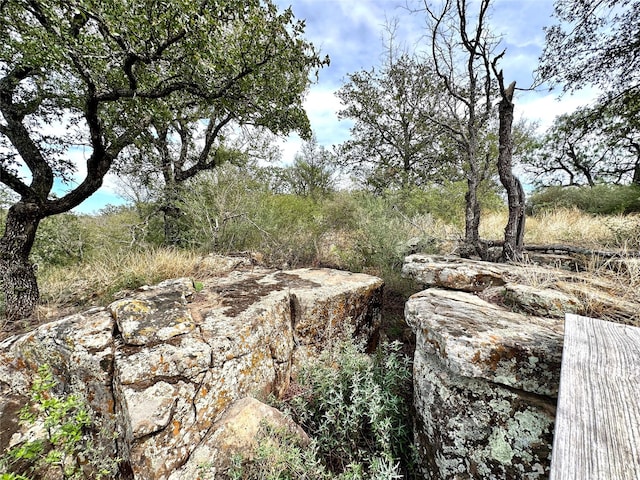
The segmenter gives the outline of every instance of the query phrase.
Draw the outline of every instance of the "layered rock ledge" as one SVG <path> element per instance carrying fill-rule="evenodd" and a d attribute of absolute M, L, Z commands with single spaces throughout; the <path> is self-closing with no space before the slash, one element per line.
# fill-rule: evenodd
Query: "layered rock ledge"
<path fill-rule="evenodd" d="M 425 478 L 434 480 L 455 479 L 548 479 L 562 352 L 564 315 L 569 312 L 634 325 L 640 324 L 638 294 L 627 289 L 623 282 L 576 272 L 572 263 L 565 259 L 557 263 L 560 268 L 527 264 L 514 265 L 489 263 L 452 257 L 417 254 L 405 258 L 403 274 L 427 288 L 412 296 L 406 305 L 405 317 L 417 337 L 414 364 L 414 399 L 416 411 L 416 441 Z"/>
<path fill-rule="evenodd" d="M 351 335 L 371 345 L 376 342 L 380 319 L 382 281 L 376 277 L 325 269 L 303 269 L 287 271 L 240 269 L 207 281 L 196 291 L 190 278 L 170 280 L 151 287 L 145 287 L 105 308 L 96 308 L 42 326 L 27 334 L 9 338 L 0 343 L 0 450 L 21 441 L 27 435 L 18 426 L 17 412 L 28 400 L 30 386 L 39 365 L 50 364 L 63 392 L 82 395 L 99 418 L 108 419 L 118 435 L 116 440 L 103 446 L 103 452 L 122 458 L 121 473 L 124 478 L 189 480 L 206 465 L 211 479 L 239 447 L 229 440 L 223 429 L 230 429 L 228 410 L 244 397 L 284 394 L 297 367 L 331 343 Z M 233 407 L 243 415 L 231 415 L 233 425 L 248 415 L 245 409 L 260 402 L 243 400 L 242 407 Z M 257 416 L 275 416 L 260 407 Z"/>
<path fill-rule="evenodd" d="M 416 347 L 414 359 L 414 399 L 416 411 L 416 441 L 420 455 L 422 470 L 426 479 L 542 479 L 548 477 L 561 361 L 563 330 L 562 312 L 567 305 L 578 308 L 560 292 L 536 288 L 527 289 L 520 283 L 525 275 L 549 275 L 548 270 L 535 267 L 528 272 L 519 267 L 464 260 L 458 258 L 412 255 L 405 260 L 404 273 L 428 288 L 412 296 L 406 305 L 405 317 L 416 335 Z M 544 310 L 549 316 L 531 315 L 534 310 Z"/>

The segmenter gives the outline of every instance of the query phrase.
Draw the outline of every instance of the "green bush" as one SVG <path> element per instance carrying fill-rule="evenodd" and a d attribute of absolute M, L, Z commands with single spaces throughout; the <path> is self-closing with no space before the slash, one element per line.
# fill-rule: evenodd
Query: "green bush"
<path fill-rule="evenodd" d="M 616 214 L 640 212 L 640 186 L 634 185 L 602 185 L 591 187 L 549 187 L 535 191 L 528 200 L 528 209 L 530 214 L 557 208 L 576 208 L 587 213 L 598 214 Z"/>
<path fill-rule="evenodd" d="M 400 352 L 401 343 L 383 344 L 374 356 L 366 355 L 351 342 L 345 342 L 323 352 L 317 361 L 303 368 L 299 376 L 299 382 L 305 393 L 295 396 L 288 404 L 292 416 L 318 443 L 318 451 L 328 468 L 335 473 L 341 473 L 355 465 L 361 465 L 365 472 L 371 472 L 377 465 L 372 461 L 376 458 L 386 459 L 387 464 L 396 464 L 411 457 L 410 446 L 412 442 L 411 428 L 408 424 L 410 382 L 411 374 L 408 361 Z"/>
<path fill-rule="evenodd" d="M 388 193 L 388 197 L 406 216 L 411 217 L 418 215 L 429 214 L 448 223 L 460 226 L 464 225 L 465 199 L 467 188 L 467 181 L 455 181 L 442 184 L 434 184 L 424 187 L 411 187 Z M 481 186 L 479 192 L 480 203 L 483 211 L 495 211 L 505 208 L 505 203 L 498 193 L 494 184 L 490 182 L 484 182 Z"/>
<path fill-rule="evenodd" d="M 233 458 L 231 467 L 225 476 L 233 480 L 328 480 L 332 477 L 319 458 L 317 443 L 312 441 L 310 445 L 302 445 L 299 438 L 286 429 L 277 428 L 266 422 L 261 424 L 257 439 L 258 445 L 251 455 L 253 460 L 247 462 L 241 454 Z"/>
<path fill-rule="evenodd" d="M 251 462 L 237 461 L 228 474 L 230 478 L 259 479 L 339 479 L 348 480 L 413 478 L 414 470 L 411 427 L 409 423 L 410 393 L 411 389 L 409 361 L 400 353 L 400 343 L 385 344 L 372 356 L 366 354 L 351 342 L 345 342 L 323 352 L 319 358 L 302 369 L 298 379 L 300 393 L 277 405 L 303 427 L 313 440 L 310 446 L 303 448 L 285 432 L 269 429 L 264 432 Z"/>
<path fill-rule="evenodd" d="M 53 392 L 57 385 L 49 365 L 41 365 L 31 388 L 31 401 L 20 412 L 20 425 L 28 427 L 38 424 L 44 434 L 35 438 L 21 443 L 7 450 L 0 458 L 0 479 L 5 480 L 29 480 L 30 475 L 41 477 L 51 470 L 57 471 L 60 478 L 67 479 L 100 478 L 113 478 L 116 474 L 118 461 L 97 450 L 89 434 L 92 420 L 88 406 L 76 395 L 59 396 Z M 86 468 L 87 459 L 92 468 Z M 84 473 L 90 470 L 89 477 Z"/>
<path fill-rule="evenodd" d="M 46 218 L 40 222 L 33 248 L 31 254 L 31 260 L 42 266 L 47 265 L 63 266 L 80 263 L 86 256 L 89 250 L 93 248 L 90 235 L 83 219 L 74 214 L 67 213 Z"/>
<path fill-rule="evenodd" d="M 321 356 L 300 371 L 297 388 L 302 392 L 285 401 L 275 403 L 302 426 L 312 439 L 310 445 L 302 446 L 297 438 L 287 431 L 264 425 L 259 435 L 259 444 L 250 461 L 237 457 L 227 474 L 231 479 L 262 480 L 312 479 L 323 480 L 386 480 L 416 477 L 409 410 L 410 406 L 411 376 L 408 359 L 401 354 L 399 343 L 383 344 L 373 356 L 367 355 L 351 342 L 345 342 L 323 352 Z"/>

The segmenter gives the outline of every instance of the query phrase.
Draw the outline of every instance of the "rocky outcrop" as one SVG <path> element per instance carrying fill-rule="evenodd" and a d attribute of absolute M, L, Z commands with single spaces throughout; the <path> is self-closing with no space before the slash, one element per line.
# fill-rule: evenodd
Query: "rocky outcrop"
<path fill-rule="evenodd" d="M 205 281 L 197 292 L 190 279 L 171 280 L 152 287 L 146 287 L 101 309 L 95 309 L 42 326 L 29 334 L 10 338 L 0 344 L 0 450 L 22 439 L 14 414 L 27 400 L 29 389 L 38 365 L 50 364 L 64 393 L 81 393 L 98 417 L 114 418 L 119 430 L 117 440 L 104 446 L 105 451 L 122 458 L 121 471 L 124 477 L 140 479 L 192 479 L 194 471 L 205 468 L 198 463 L 205 450 L 209 466 L 224 466 L 222 456 L 230 449 L 220 447 L 216 439 L 221 438 L 221 425 L 230 425 L 223 417 L 238 400 L 248 396 L 280 395 L 285 392 L 296 365 L 320 351 L 330 342 L 353 335 L 365 342 L 375 342 L 380 320 L 381 280 L 370 276 L 323 269 L 305 269 L 277 272 L 257 269 L 235 270 L 222 277 Z"/>
<path fill-rule="evenodd" d="M 550 455 L 562 349 L 562 322 L 510 312 L 468 293 L 429 289 L 411 297 L 406 306 L 406 319 L 416 333 L 416 347 L 414 359 L 414 394 L 417 417 L 417 442 L 426 479 L 468 478 L 487 479 L 546 478 Z"/>
<path fill-rule="evenodd" d="M 548 477 L 561 360 L 564 314 L 571 313 L 597 317 L 633 325 L 640 324 L 637 292 L 631 292 L 623 282 L 576 272 L 569 258 L 555 259 L 558 265 L 572 269 L 545 267 L 533 264 L 496 264 L 452 257 L 415 254 L 405 258 L 403 273 L 425 287 L 423 291 L 412 296 L 406 305 L 405 316 L 416 336 L 414 363 L 414 393 L 416 413 L 416 441 L 426 479 L 543 479 Z M 633 274 L 632 261 L 619 272 Z"/>
<path fill-rule="evenodd" d="M 561 360 L 564 310 L 579 309 L 576 298 L 549 288 L 534 288 L 520 282 L 534 275 L 548 285 L 570 274 L 533 267 L 529 272 L 523 267 L 462 260 L 457 258 L 414 255 L 406 259 L 404 272 L 429 288 L 411 297 L 406 306 L 405 315 L 416 336 L 414 363 L 414 393 L 416 413 L 416 441 L 420 455 L 422 469 L 426 479 L 543 479 L 548 477 Z M 532 315 L 541 310 L 545 316 Z"/>
<path fill-rule="evenodd" d="M 563 318 L 565 313 L 573 313 L 600 318 L 630 325 L 640 326 L 640 311 L 638 307 L 639 298 L 637 292 L 629 290 L 628 284 L 618 279 L 609 280 L 601 276 L 597 277 L 573 272 L 560 268 L 546 267 L 530 264 L 500 264 L 464 259 L 457 257 L 416 254 L 406 257 L 403 267 L 403 275 L 426 287 L 433 287 L 474 293 L 482 298 L 507 307 L 511 310 L 525 314 Z"/>

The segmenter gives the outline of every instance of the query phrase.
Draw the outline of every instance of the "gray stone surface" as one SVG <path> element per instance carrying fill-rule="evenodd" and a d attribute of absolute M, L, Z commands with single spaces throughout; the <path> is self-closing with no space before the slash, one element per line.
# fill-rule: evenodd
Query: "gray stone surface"
<path fill-rule="evenodd" d="M 155 286 L 142 288 L 102 309 L 94 309 L 41 326 L 30 333 L 3 341 L 0 346 L 0 451 L 22 439 L 23 435 L 14 415 L 28 400 L 30 386 L 39 365 L 46 363 L 52 366 L 61 393 L 80 393 L 100 416 L 113 418 L 118 430 L 117 442 L 106 445 L 105 452 L 123 458 L 122 468 L 132 472 L 135 479 L 194 479 L 192 455 L 203 448 L 217 448 L 215 431 L 228 408 L 239 399 L 249 396 L 281 395 L 287 390 L 295 362 L 301 362 L 340 338 L 355 335 L 366 342 L 374 342 L 380 324 L 381 280 L 371 276 L 321 269 L 306 269 L 277 272 L 249 266 L 206 281 L 201 291 L 196 292 L 190 279 L 170 280 Z"/>
<path fill-rule="evenodd" d="M 301 446 L 307 446 L 310 440 L 304 430 L 276 409 L 251 397 L 246 397 L 237 401 L 230 406 L 212 428 L 210 434 L 196 447 L 182 467 L 171 474 L 169 480 L 197 479 L 204 480 L 212 480 L 220 477 L 229 469 L 233 456 L 240 456 L 244 462 L 251 459 L 253 449 L 257 447 L 262 430 L 267 426 L 285 431 L 298 441 Z"/>
<path fill-rule="evenodd" d="M 416 348 L 414 360 L 414 400 L 417 414 L 416 434 L 423 472 L 427 479 L 547 479 L 558 386 L 562 345 L 562 320 L 521 315 L 485 301 L 468 292 L 428 289 L 411 297 L 406 306 L 406 319 L 416 334 Z"/>
<path fill-rule="evenodd" d="M 568 271 L 564 269 L 530 264 L 500 264 L 464 259 L 457 257 L 420 254 L 414 254 L 405 258 L 402 271 L 403 276 L 413 279 L 426 288 L 433 287 L 475 293 L 496 303 L 504 304 L 514 311 L 541 316 L 563 317 L 564 313 L 574 313 L 632 325 L 640 326 L 640 295 L 626 284 L 624 277 L 609 278 L 605 275 L 600 276 Z M 634 275 L 627 268 L 626 275 Z"/>

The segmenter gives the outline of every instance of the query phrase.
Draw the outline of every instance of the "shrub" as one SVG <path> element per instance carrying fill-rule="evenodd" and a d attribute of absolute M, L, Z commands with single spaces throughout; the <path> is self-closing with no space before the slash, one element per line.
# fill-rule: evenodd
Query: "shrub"
<path fill-rule="evenodd" d="M 398 342 L 383 344 L 373 356 L 367 355 L 351 342 L 344 342 L 324 351 L 317 359 L 304 367 L 299 373 L 298 385 L 294 388 L 300 392 L 277 405 L 303 427 L 313 439 L 310 446 L 303 448 L 284 432 L 266 429 L 262 434 L 253 462 L 243 464 L 239 461 L 229 472 L 230 478 L 263 479 L 286 479 L 301 478 L 357 480 L 413 478 L 414 468 L 411 426 L 408 422 L 411 390 L 409 360 L 400 353 L 401 346 Z"/>
<path fill-rule="evenodd" d="M 615 214 L 640 212 L 640 187 L 636 185 L 608 185 L 603 184 L 592 187 L 549 187 L 535 191 L 530 197 L 528 203 L 528 209 L 531 214 L 558 208 L 577 208 L 585 212 L 595 214 Z"/>
<path fill-rule="evenodd" d="M 460 226 L 464 225 L 465 197 L 467 190 L 467 185 L 465 181 L 458 181 L 441 184 L 434 184 L 424 187 L 411 187 L 387 194 L 393 203 L 406 215 L 410 217 L 427 213 L 438 219 L 454 225 Z M 493 211 L 505 208 L 505 204 L 493 185 L 485 181 L 480 188 L 479 193 L 481 208 L 485 211 Z"/>
<path fill-rule="evenodd" d="M 257 439 L 258 445 L 252 455 L 252 461 L 246 462 L 241 454 L 233 458 L 231 467 L 225 475 L 234 480 L 327 480 L 331 478 L 330 474 L 322 463 L 318 454 L 317 443 L 312 441 L 310 445 L 301 445 L 299 439 L 287 429 L 277 428 L 266 422 L 261 424 Z"/>
<path fill-rule="evenodd" d="M 324 351 L 318 359 L 305 366 L 300 372 L 296 389 L 301 392 L 277 404 L 305 429 L 313 439 L 310 447 L 302 448 L 294 441 L 283 437 L 284 432 L 266 430 L 260 438 L 259 447 L 253 455 L 254 461 L 244 464 L 240 461 L 228 472 L 231 478 L 291 479 L 295 478 L 338 479 L 351 480 L 409 478 L 413 473 L 413 456 L 411 427 L 409 423 L 410 372 L 408 360 L 400 353 L 401 345 L 397 343 L 383 344 L 373 357 L 366 354 L 351 342 L 344 342 Z"/>
<path fill-rule="evenodd" d="M 53 391 L 57 385 L 49 365 L 41 365 L 31 388 L 31 402 L 20 410 L 20 425 L 28 427 L 37 426 L 42 433 L 7 450 L 0 459 L 0 473 L 2 480 L 28 480 L 31 474 L 48 478 L 46 472 L 56 470 L 62 479 L 103 478 L 112 478 L 116 475 L 118 459 L 114 459 L 97 449 L 89 433 L 92 422 L 89 407 L 76 395 L 58 396 Z"/>
<path fill-rule="evenodd" d="M 300 373 L 299 382 L 305 392 L 301 395 L 294 396 L 288 404 L 292 416 L 318 443 L 319 452 L 332 472 L 344 472 L 349 465 L 360 464 L 368 471 L 373 467 L 373 458 L 381 458 L 395 462 L 410 456 L 411 430 L 407 422 L 409 407 L 407 400 L 410 377 L 410 372 L 407 359 L 400 354 L 400 343 L 383 344 L 373 357 L 363 354 L 352 342 L 345 342 L 323 352 L 317 361 L 306 367 Z"/>

